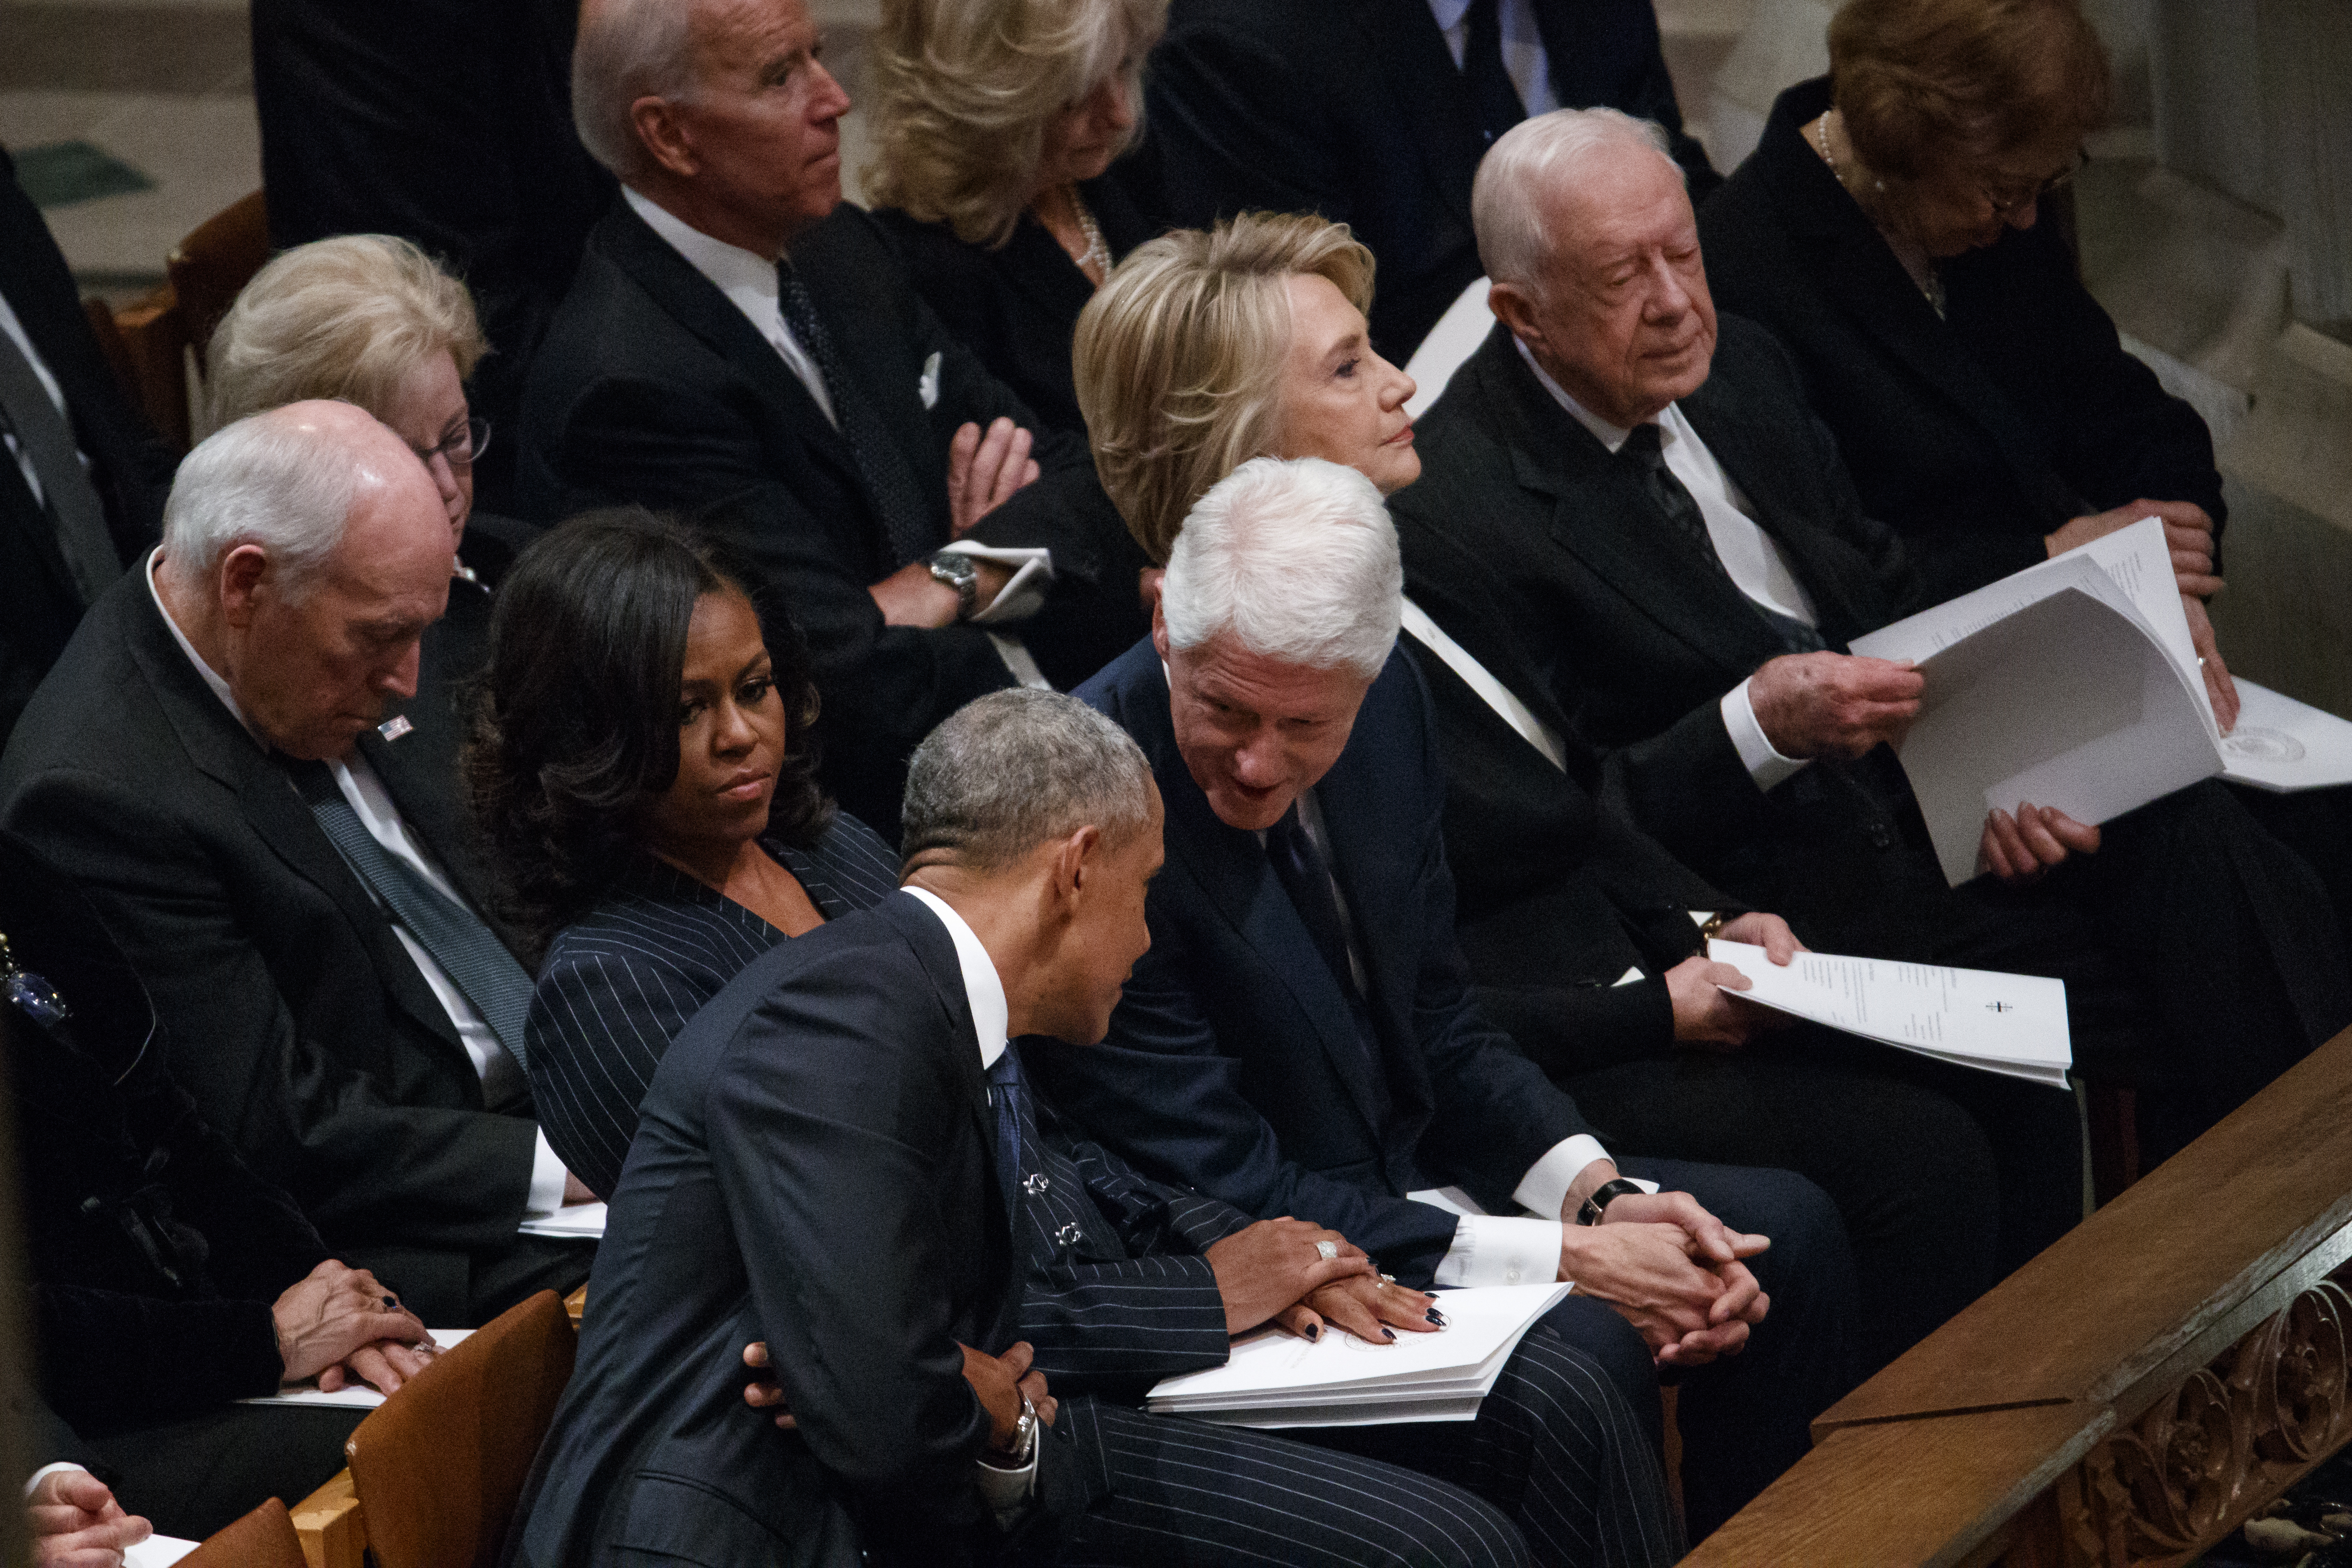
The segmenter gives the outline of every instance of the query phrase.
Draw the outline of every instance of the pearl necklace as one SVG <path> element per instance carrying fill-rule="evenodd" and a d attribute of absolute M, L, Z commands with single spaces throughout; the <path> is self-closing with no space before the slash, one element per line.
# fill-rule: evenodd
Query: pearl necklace
<path fill-rule="evenodd" d="M 1831 151 L 1828 120 L 1838 111 L 1832 107 L 1816 121 L 1819 150 L 1833 179 L 1853 197 L 1882 235 L 1917 288 L 1941 319 L 1946 313 L 1946 294 L 1937 265 L 1916 245 L 1905 241 L 1874 215 L 1849 183 Z M 1884 182 L 1873 177 L 1873 191 L 1884 193 Z"/>
<path fill-rule="evenodd" d="M 1087 243 L 1084 251 L 1075 259 L 1078 267 L 1091 278 L 1106 277 L 1111 266 L 1111 257 L 1108 246 L 1097 221 L 1081 196 L 1074 182 L 1066 188 L 1066 196 Z"/>

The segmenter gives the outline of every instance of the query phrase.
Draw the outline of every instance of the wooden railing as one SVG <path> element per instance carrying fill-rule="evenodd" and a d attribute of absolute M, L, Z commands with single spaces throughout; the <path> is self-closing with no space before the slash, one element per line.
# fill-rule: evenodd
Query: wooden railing
<path fill-rule="evenodd" d="M 2349 1029 L 1816 1421 L 1814 1450 L 1685 1559 L 1695 1568 L 1787 1564 L 2157 1568 L 2189 1563 L 2352 1437 L 2352 1035 Z"/>

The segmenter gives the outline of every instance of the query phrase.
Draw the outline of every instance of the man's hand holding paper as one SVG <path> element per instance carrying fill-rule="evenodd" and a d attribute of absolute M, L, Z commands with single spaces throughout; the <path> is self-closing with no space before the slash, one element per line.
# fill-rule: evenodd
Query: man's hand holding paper
<path fill-rule="evenodd" d="M 1895 745 L 1918 711 L 1925 683 L 1912 664 L 1824 652 L 1783 655 L 1765 663 L 1750 678 L 1748 693 L 1759 724 L 1773 748 L 1791 758 L 1859 758 L 1882 743 Z"/>
<path fill-rule="evenodd" d="M 1738 1050 L 1759 1030 L 1790 1027 L 1795 1020 L 1748 1004 L 1733 993 L 1751 988 L 1753 983 L 1734 967 L 1715 961 L 1702 952 L 1676 965 L 1664 974 L 1674 1014 L 1675 1040 L 1681 1044 L 1720 1051 Z M 1786 966 L 1803 947 L 1780 915 L 1752 912 L 1726 923 L 1718 933 L 1723 938 L 1764 948 L 1774 963 Z"/>

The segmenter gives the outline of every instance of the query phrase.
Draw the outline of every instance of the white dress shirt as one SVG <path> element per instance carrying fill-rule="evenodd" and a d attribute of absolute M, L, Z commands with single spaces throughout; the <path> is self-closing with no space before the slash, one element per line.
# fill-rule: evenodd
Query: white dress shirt
<path fill-rule="evenodd" d="M 951 905 L 925 889 L 909 887 L 901 890 L 919 899 L 939 917 L 953 942 L 975 1027 L 976 1041 L 983 1071 L 990 1070 L 1008 1048 L 1009 1005 L 999 974 L 981 940 Z M 982 1498 L 1001 1519 L 1018 1511 L 1034 1494 L 1039 1454 L 1043 1445 L 1042 1432 L 1026 1466 L 1015 1470 L 975 1460 Z"/>
<path fill-rule="evenodd" d="M 1499 0 L 1500 56 L 1529 119 L 1559 107 L 1552 88 L 1546 50 L 1534 13 L 1534 0 Z M 1457 69 L 1465 66 L 1469 29 L 1467 13 L 1472 0 L 1429 0 L 1430 8 L 1446 42 Z"/>
<path fill-rule="evenodd" d="M 454 980 L 388 909 L 385 915 L 395 936 L 447 1015 L 481 1080 L 486 1104 L 499 1105 L 525 1091 L 522 1070 Z M 356 746 L 343 758 L 326 764 L 345 799 L 373 838 L 455 903 L 466 902 L 410 832 L 393 800 Z M 147 573 L 151 592 L 174 642 L 217 698 L 266 750 L 269 744 L 243 712 L 226 681 L 202 658 L 172 617 L 155 584 L 154 572 L 163 552 L 159 546 L 149 557 Z M 541 1130 L 538 1134 L 525 1208 L 531 1213 L 551 1213 L 562 1207 L 567 1172 Z"/>
<path fill-rule="evenodd" d="M 820 367 L 782 315 L 777 262 L 708 235 L 689 225 L 625 184 L 623 197 L 647 225 L 729 299 L 771 345 L 836 431 L 840 424 Z M 973 617 L 973 623 L 993 628 L 1024 620 L 1040 609 L 1054 578 L 1050 550 L 1043 547 L 993 547 L 971 540 L 957 540 L 943 548 L 1003 567 L 1013 575 L 988 608 Z M 992 630 L 989 634 L 1002 660 L 1020 683 L 1039 689 L 1051 689 L 1024 647 L 1014 638 Z M 917 389 L 928 409 L 938 398 L 939 356 L 933 355 Z"/>
<path fill-rule="evenodd" d="M 1717 551 L 1735 587 L 1756 605 L 1811 626 L 1818 626 L 1817 612 L 1778 541 L 1754 521 L 1749 502 L 1721 467 L 1676 404 L 1669 404 L 1657 418 L 1665 465 L 1696 502 Z M 1788 758 L 1772 747 L 1754 712 L 1748 679 L 1725 695 L 1719 706 L 1726 728 L 1744 766 L 1759 789 L 1769 790 L 1802 769 L 1810 760 Z M 1532 372 L 1561 406 L 1614 455 L 1631 434 L 1587 411 L 1546 371 L 1521 341 L 1514 344 Z"/>
<path fill-rule="evenodd" d="M 1536 1218 L 1462 1212 L 1452 1244 L 1435 1267 L 1433 1283 L 1444 1288 L 1549 1281 L 1557 1276 L 1562 1248 L 1561 1209 L 1568 1193 L 1579 1175 L 1592 1162 L 1611 1158 L 1602 1145 L 1590 1134 L 1576 1134 L 1552 1146 L 1527 1170 L 1512 1197 Z M 1352 973 L 1360 991 L 1370 995 L 1354 919 L 1345 894 L 1333 876 L 1331 883 Z M 1311 788 L 1298 796 L 1299 822 L 1328 867 L 1333 862 L 1327 829 L 1315 791 Z"/>
<path fill-rule="evenodd" d="M 71 430 L 71 418 L 62 388 L 31 340 L 20 319 L 4 295 L 0 293 L 0 331 L 4 331 L 27 361 L 35 376 Z M 13 433 L 0 436 L 24 476 L 37 502 L 47 505 L 44 489 L 31 462 Z M 77 448 L 77 454 L 86 470 L 89 467 L 89 459 Z"/>

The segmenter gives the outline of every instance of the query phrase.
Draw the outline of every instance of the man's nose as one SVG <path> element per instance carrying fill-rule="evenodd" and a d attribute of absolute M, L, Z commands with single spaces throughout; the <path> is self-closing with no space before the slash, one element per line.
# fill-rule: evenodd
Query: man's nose
<path fill-rule="evenodd" d="M 1279 742 L 1270 735 L 1255 737 L 1235 751 L 1234 772 L 1240 781 L 1253 788 L 1263 788 L 1278 781 L 1283 772 L 1283 755 Z"/>
<path fill-rule="evenodd" d="M 404 700 L 413 697 L 417 690 L 420 664 L 420 641 L 413 640 L 408 643 L 403 654 L 395 661 L 383 667 L 379 672 L 376 683 L 380 690 Z"/>

